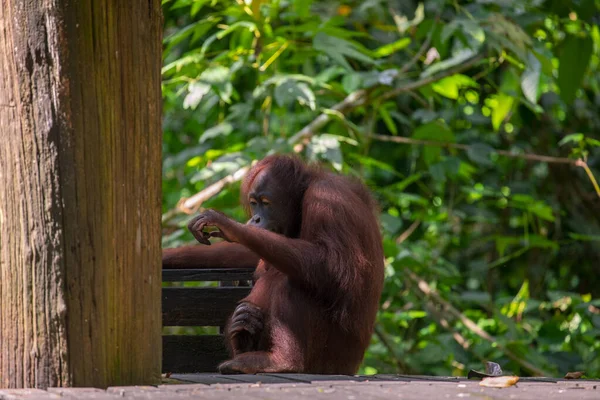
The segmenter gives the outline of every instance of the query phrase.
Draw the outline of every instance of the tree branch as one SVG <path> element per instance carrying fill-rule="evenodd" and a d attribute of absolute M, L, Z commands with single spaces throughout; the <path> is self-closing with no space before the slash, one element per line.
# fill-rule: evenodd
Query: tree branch
<path fill-rule="evenodd" d="M 598 196 L 600 199 L 600 187 L 592 172 L 586 162 L 581 159 L 574 159 L 563 157 L 558 157 L 526 153 L 515 153 L 505 150 L 500 150 L 494 149 L 493 152 L 504 157 L 522 159 L 530 161 L 551 163 L 558 164 L 567 164 L 583 168 L 584 169 Z M 403 144 L 433 146 L 458 149 L 464 151 L 468 151 L 473 146 L 454 143 L 410 138 L 397 136 L 393 136 L 376 134 L 370 136 L 376 140 Z"/>
<path fill-rule="evenodd" d="M 421 223 L 421 220 L 415 220 L 402 234 L 398 236 L 396 240 L 396 244 L 400 244 L 410 237 L 412 234 L 418 227 Z"/>
<path fill-rule="evenodd" d="M 193 214 L 203 202 L 218 194 L 226 185 L 241 180 L 248 171 L 250 167 L 246 166 L 223 178 L 210 185 L 194 195 L 188 198 L 182 198 L 176 207 L 163 214 L 162 219 L 162 224 L 170 220 L 180 213 Z"/>
<path fill-rule="evenodd" d="M 377 323 L 374 328 L 374 332 L 380 341 L 387 349 L 390 355 L 394 361 L 396 365 L 396 369 L 398 374 L 408 374 L 413 373 L 411 369 L 401 358 L 396 352 L 394 347 L 390 341 L 382 327 Z"/>
<path fill-rule="evenodd" d="M 409 69 L 413 67 L 428 49 L 431 42 L 432 38 L 433 29 L 432 29 L 425 40 L 420 48 L 412 59 L 399 70 L 399 73 L 402 74 L 406 73 Z"/>
<path fill-rule="evenodd" d="M 464 71 L 472 67 L 484 58 L 484 53 L 480 53 L 462 63 L 437 74 L 415 81 L 404 84 L 381 95 L 378 99 L 386 100 L 407 91 L 414 90 L 440 80 L 444 78 Z"/>
<path fill-rule="evenodd" d="M 287 140 L 290 145 L 294 145 L 312 136 L 316 132 L 326 125 L 331 119 L 331 115 L 328 113 L 323 113 Z M 342 102 L 335 104 L 331 109 L 332 110 L 343 114 L 365 103 L 367 91 L 362 89 L 349 94 Z"/>
<path fill-rule="evenodd" d="M 589 167 L 586 162 L 581 159 L 578 159 L 576 164 L 575 165 L 583 168 L 588 176 L 599 198 L 600 198 L 600 187 L 590 168 Z"/>

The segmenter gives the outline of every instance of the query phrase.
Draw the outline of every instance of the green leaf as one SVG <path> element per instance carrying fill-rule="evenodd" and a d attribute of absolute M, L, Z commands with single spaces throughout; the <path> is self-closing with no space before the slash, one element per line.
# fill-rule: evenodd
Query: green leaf
<path fill-rule="evenodd" d="M 553 222 L 555 218 L 551 207 L 542 202 L 536 202 L 533 206 L 529 208 L 529 211 L 541 218 L 548 221 Z"/>
<path fill-rule="evenodd" d="M 338 171 L 342 170 L 343 156 L 340 148 L 340 144 L 337 136 L 329 134 L 321 134 L 323 135 L 313 136 L 306 150 L 307 158 L 312 161 L 321 160 L 325 160 L 331 163 L 334 168 Z"/>
<path fill-rule="evenodd" d="M 537 58 L 541 65 L 541 70 L 543 74 L 550 77 L 552 76 L 554 69 L 551 59 L 551 54 L 548 49 L 543 49 L 540 51 L 536 50 L 532 50 L 532 54 Z"/>
<path fill-rule="evenodd" d="M 506 69 L 502 76 L 502 82 L 500 87 L 500 91 L 505 93 L 509 95 L 518 96 L 520 93 L 519 89 L 520 87 L 520 78 L 516 69 L 511 67 Z"/>
<path fill-rule="evenodd" d="M 195 16 L 202 8 L 207 3 L 212 0 L 195 0 L 190 10 L 190 12 L 191 16 Z"/>
<path fill-rule="evenodd" d="M 525 97 L 532 103 L 536 104 L 538 99 L 538 87 L 540 82 L 541 72 L 541 68 L 542 66 L 540 62 L 532 52 L 528 52 L 527 57 L 527 67 L 523 73 L 521 77 L 521 88 Z"/>
<path fill-rule="evenodd" d="M 446 176 L 445 172 L 444 167 L 441 163 L 436 163 L 434 164 L 430 164 L 428 169 L 433 180 L 439 182 L 445 182 L 446 180 Z"/>
<path fill-rule="evenodd" d="M 591 138 L 586 138 L 585 141 L 589 146 L 596 147 L 600 147 L 600 140 L 595 139 Z"/>
<path fill-rule="evenodd" d="M 352 58 L 368 64 L 373 64 L 375 60 L 357 50 L 357 45 L 349 41 L 328 35 L 320 31 L 313 39 L 313 46 L 316 50 L 321 51 L 346 68 L 350 70 L 352 69 L 344 57 Z"/>
<path fill-rule="evenodd" d="M 576 143 L 578 144 L 582 142 L 585 136 L 581 133 L 576 133 L 574 134 L 569 134 L 559 141 L 559 146 L 562 146 L 566 144 L 571 142 Z"/>
<path fill-rule="evenodd" d="M 593 235 L 579 234 L 571 232 L 567 234 L 573 239 L 583 241 L 593 241 L 600 242 L 600 235 Z"/>
<path fill-rule="evenodd" d="M 522 194 L 516 194 L 511 197 L 511 199 L 514 203 L 514 206 L 520 208 L 524 209 L 532 213 L 545 220 L 553 222 L 555 220 L 552 208 L 543 201 L 536 200 L 532 197 L 528 195 Z"/>
<path fill-rule="evenodd" d="M 462 49 L 450 58 L 440 62 L 433 64 L 422 72 L 420 76 L 422 78 L 427 77 L 450 68 L 460 64 L 473 57 L 477 53 L 473 50 L 469 49 Z"/>
<path fill-rule="evenodd" d="M 380 47 L 376 49 L 371 53 L 374 58 L 380 58 L 388 56 L 403 49 L 407 47 L 411 42 L 410 38 L 403 38 L 396 41 L 385 45 Z"/>
<path fill-rule="evenodd" d="M 345 69 L 339 66 L 335 65 L 327 68 L 321 72 L 314 78 L 316 82 L 321 84 L 330 82 L 335 79 L 340 75 L 343 75 L 346 71 Z"/>
<path fill-rule="evenodd" d="M 191 35 L 203 35 L 211 29 L 215 24 L 219 22 L 219 18 L 211 18 L 213 19 L 208 19 L 197 21 L 175 32 L 164 39 L 164 42 L 167 46 L 165 51 L 169 51 L 172 47 L 178 44 L 185 39 Z"/>
<path fill-rule="evenodd" d="M 453 35 L 458 28 L 460 23 L 456 20 L 454 20 L 449 23 L 445 24 L 444 25 L 442 29 L 440 39 L 442 43 L 443 43 L 447 42 L 449 38 Z"/>
<path fill-rule="evenodd" d="M 207 69 L 203 71 L 199 78 L 200 81 L 210 85 L 214 85 L 216 86 L 221 85 L 227 82 L 229 78 L 230 69 L 223 66 L 218 65 Z"/>
<path fill-rule="evenodd" d="M 231 75 L 231 69 L 217 65 L 203 71 L 197 82 L 191 84 L 188 89 L 190 93 L 184 102 L 187 107 L 194 108 L 198 105 L 203 96 L 207 94 L 206 86 L 212 87 L 224 102 L 230 102 L 230 97 L 233 91 L 233 87 L 230 81 Z"/>
<path fill-rule="evenodd" d="M 470 19 L 464 19 L 459 22 L 465 33 L 471 36 L 477 42 L 482 44 L 485 40 L 486 36 L 484 31 L 478 22 L 474 20 Z"/>
<path fill-rule="evenodd" d="M 355 91 L 361 87 L 362 82 L 362 78 L 360 74 L 358 73 L 353 73 L 355 72 L 347 74 L 342 78 L 342 85 L 343 87 L 345 92 L 349 94 Z"/>
<path fill-rule="evenodd" d="M 420 172 L 411 175 L 399 182 L 392 185 L 390 185 L 390 188 L 400 192 L 404 191 L 408 186 L 422 179 L 423 175 L 421 172 Z"/>
<path fill-rule="evenodd" d="M 503 236 L 500 235 L 495 237 L 494 236 L 496 249 L 501 258 L 502 257 L 504 256 L 506 251 L 506 248 L 511 245 L 516 245 L 521 243 L 521 237 Z"/>
<path fill-rule="evenodd" d="M 451 156 L 445 156 L 441 161 L 429 166 L 429 171 L 432 177 L 437 181 L 441 182 L 445 182 L 449 178 L 455 178 L 459 171 L 461 162 L 458 158 Z"/>
<path fill-rule="evenodd" d="M 397 234 L 400 229 L 403 225 L 403 222 L 401 218 L 393 216 L 388 213 L 382 213 L 380 216 L 380 221 L 383 228 L 386 231 L 391 235 Z"/>
<path fill-rule="evenodd" d="M 379 110 L 380 115 L 385 124 L 389 131 L 396 135 L 398 134 L 397 128 L 388 111 L 386 107 L 380 107 Z"/>
<path fill-rule="evenodd" d="M 411 319 L 425 318 L 427 316 L 427 312 L 420 310 L 412 310 L 407 312 L 408 317 Z"/>
<path fill-rule="evenodd" d="M 500 52 L 506 49 L 509 50 L 521 60 L 525 61 L 528 48 L 532 45 L 532 39 L 521 27 L 499 13 L 492 13 L 488 18 L 487 25 L 489 42 L 491 46 Z"/>
<path fill-rule="evenodd" d="M 559 249 L 559 244 L 554 241 L 542 236 L 533 234 L 528 236 L 526 241 L 526 245 L 530 247 L 541 248 L 548 249 L 556 251 Z M 555 218 L 552 215 L 551 219 L 547 218 L 543 218 L 551 221 Z"/>
<path fill-rule="evenodd" d="M 593 41 L 591 37 L 583 37 L 568 35 L 563 44 L 563 48 L 559 58 L 559 66 L 557 83 L 560 90 L 560 96 L 566 104 L 571 104 L 575 98 L 576 92 L 580 86 L 584 75 L 588 67 L 593 49 Z"/>
<path fill-rule="evenodd" d="M 469 146 L 467 150 L 467 154 L 469 158 L 474 162 L 481 165 L 488 166 L 492 166 L 493 164 L 489 156 L 495 151 L 492 147 L 486 144 L 482 143 L 476 143 Z"/>
<path fill-rule="evenodd" d="M 306 83 L 290 79 L 286 79 L 275 87 L 274 96 L 275 100 L 280 107 L 284 107 L 288 106 L 296 101 L 303 105 L 306 105 L 313 110 L 316 108 L 316 103 L 315 96 L 313 92 Z"/>
<path fill-rule="evenodd" d="M 221 136 L 226 136 L 233 132 L 233 127 L 231 123 L 227 122 L 222 123 L 217 125 L 213 127 L 206 130 L 200 137 L 199 142 L 202 143 L 207 140 L 215 138 Z"/>
<path fill-rule="evenodd" d="M 495 106 L 492 108 L 491 117 L 493 129 L 497 131 L 502 123 L 505 119 L 511 110 L 514 102 L 514 98 L 513 97 L 503 93 L 499 93 L 492 98 L 496 101 Z"/>
<path fill-rule="evenodd" d="M 161 73 L 165 75 L 172 72 L 176 72 L 180 71 L 184 67 L 190 65 L 196 64 L 202 62 L 204 59 L 204 55 L 196 50 L 195 50 L 182 57 L 166 65 L 162 68 Z"/>
<path fill-rule="evenodd" d="M 446 124 L 440 121 L 435 121 L 418 127 L 413 133 L 413 138 L 417 139 L 434 141 L 439 142 L 454 142 L 455 140 L 454 134 Z M 427 165 L 430 165 L 439 160 L 441 153 L 441 147 L 437 145 L 423 145 L 422 155 L 424 160 Z"/>
<path fill-rule="evenodd" d="M 477 83 L 471 78 L 465 75 L 456 74 L 451 76 L 444 78 L 432 84 L 432 89 L 439 94 L 448 98 L 453 99 L 457 99 L 459 95 L 459 89 L 467 87 L 478 87 Z"/>
<path fill-rule="evenodd" d="M 184 109 L 189 109 L 187 108 L 195 109 L 206 94 L 210 92 L 211 86 L 201 82 L 194 82 L 188 86 L 188 93 L 185 98 L 183 104 Z"/>
<path fill-rule="evenodd" d="M 390 173 L 399 177 L 402 176 L 390 165 L 373 158 L 361 155 L 357 153 L 349 153 L 349 157 L 355 160 L 363 166 L 371 168 L 377 168 Z"/>
<path fill-rule="evenodd" d="M 225 29 L 221 31 L 217 34 L 217 39 L 221 40 L 222 39 L 226 36 L 238 29 L 240 28 L 244 28 L 250 31 L 251 32 L 253 32 L 257 30 L 256 24 L 252 22 L 248 21 L 238 21 L 233 24 Z"/>
<path fill-rule="evenodd" d="M 440 38 L 443 44 L 447 41 L 450 37 L 454 35 L 458 28 L 462 28 L 462 32 L 469 35 L 471 37 L 478 43 L 483 43 L 485 39 L 485 32 L 477 22 L 473 20 L 465 18 L 458 18 L 443 26 Z"/>
<path fill-rule="evenodd" d="M 310 14 L 310 8 L 312 4 L 313 0 L 293 0 L 292 2 L 294 10 L 298 15 L 299 16 L 304 18 L 309 16 Z"/>

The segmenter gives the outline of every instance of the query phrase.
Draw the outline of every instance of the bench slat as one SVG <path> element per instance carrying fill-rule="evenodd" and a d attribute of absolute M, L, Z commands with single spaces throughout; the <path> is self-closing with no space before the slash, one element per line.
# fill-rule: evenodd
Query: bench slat
<path fill-rule="evenodd" d="M 235 308 L 237 302 L 248 295 L 250 291 L 249 287 L 213 287 L 209 288 L 162 288 L 162 310 L 163 326 L 223 326 Z"/>
<path fill-rule="evenodd" d="M 162 270 L 162 278 L 163 282 L 203 281 L 227 281 L 248 280 L 252 280 L 254 271 L 254 268 L 222 268 L 220 269 L 166 269 Z"/>
<path fill-rule="evenodd" d="M 210 372 L 217 372 L 217 367 L 219 363 L 228 359 L 229 356 L 224 344 L 224 337 L 220 335 L 186 336 L 180 335 L 168 335 L 163 337 L 163 355 L 162 372 L 181 373 Z"/>

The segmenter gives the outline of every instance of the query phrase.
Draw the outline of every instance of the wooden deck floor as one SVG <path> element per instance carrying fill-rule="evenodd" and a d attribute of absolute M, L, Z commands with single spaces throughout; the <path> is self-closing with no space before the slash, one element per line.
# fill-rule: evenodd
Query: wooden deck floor
<path fill-rule="evenodd" d="M 240 400 L 244 399 L 291 400 L 303 399 L 316 400 L 343 400 L 415 399 L 457 399 L 464 398 L 492 400 L 502 399 L 535 400 L 565 399 L 600 400 L 600 380 L 566 380 L 542 378 L 523 378 L 516 386 L 500 389 L 486 388 L 479 386 L 479 381 L 450 377 L 405 376 L 395 375 L 355 376 L 284 374 L 246 375 L 187 374 L 185 375 L 172 375 L 165 385 L 144 387 L 112 387 L 106 390 L 87 388 L 35 390 L 0 390 L 0 399 L 119 399 L 231 399 Z"/>

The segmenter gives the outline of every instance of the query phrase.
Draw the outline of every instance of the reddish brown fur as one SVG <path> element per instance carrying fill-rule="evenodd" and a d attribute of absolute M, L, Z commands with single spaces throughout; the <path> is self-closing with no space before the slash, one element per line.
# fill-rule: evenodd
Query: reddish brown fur
<path fill-rule="evenodd" d="M 162 268 L 167 269 L 215 268 L 249 268 L 256 267 L 259 261 L 259 257 L 242 245 L 235 243 L 222 242 L 207 246 L 203 246 L 197 245 L 163 249 L 162 262 Z"/>
<path fill-rule="evenodd" d="M 382 242 L 376 215 L 375 204 L 367 189 L 360 182 L 326 172 L 314 167 L 308 167 L 296 158 L 284 156 L 271 156 L 264 159 L 251 169 L 242 186 L 242 203 L 247 207 L 248 195 L 262 170 L 273 180 L 271 203 L 274 207 L 288 207 L 286 226 L 293 227 L 287 237 L 263 229 L 234 222 L 215 212 L 208 212 L 198 217 L 198 231 L 205 226 L 216 226 L 231 240 L 243 245 L 261 258 L 256 274 L 256 284 L 245 301 L 260 308 L 264 314 L 265 324 L 256 348 L 241 350 L 231 333 L 228 340 L 234 357 L 220 368 L 224 372 L 288 372 L 352 374 L 358 369 L 371 336 L 383 284 L 384 271 Z"/>

